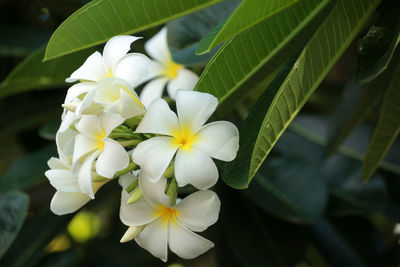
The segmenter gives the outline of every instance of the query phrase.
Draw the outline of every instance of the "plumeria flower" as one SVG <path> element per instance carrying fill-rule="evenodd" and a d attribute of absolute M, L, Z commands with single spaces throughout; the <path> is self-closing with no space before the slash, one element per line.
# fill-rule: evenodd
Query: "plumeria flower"
<path fill-rule="evenodd" d="M 125 189 L 136 178 L 132 175 L 124 176 L 120 178 L 120 183 L 123 187 L 121 199 L 120 218 L 123 223 L 130 227 L 121 241 L 126 241 L 134 238 L 138 245 L 147 250 L 155 256 L 166 262 L 168 254 L 168 247 L 176 254 L 180 257 L 186 259 L 192 259 L 204 253 L 214 246 L 212 242 L 192 232 L 193 231 L 200 232 L 205 230 L 217 221 L 220 208 L 220 201 L 217 195 L 213 192 L 208 190 L 196 192 L 179 201 L 176 205 L 170 206 L 170 198 L 164 194 L 164 190 L 167 179 L 162 179 L 155 183 L 152 183 L 140 173 L 139 176 L 139 187 L 143 194 L 143 198 L 139 202 L 132 204 L 126 204 L 130 195 Z"/>
<path fill-rule="evenodd" d="M 79 132 L 75 139 L 73 157 L 72 161 L 73 165 L 73 171 L 78 172 L 78 182 L 81 191 L 87 194 L 94 199 L 94 190 L 92 186 L 92 165 L 97 158 L 95 169 L 97 174 L 106 178 L 113 178 L 115 173 L 127 167 L 129 163 L 129 157 L 123 146 L 113 139 L 107 138 L 113 129 L 122 124 L 124 120 L 121 116 L 113 113 L 102 113 L 99 115 L 85 115 L 76 124 L 76 128 Z"/>
<path fill-rule="evenodd" d="M 198 80 L 198 75 L 187 69 L 182 65 L 175 63 L 168 48 L 167 39 L 167 28 L 165 27 L 147 42 L 146 41 L 145 48 L 146 52 L 155 60 L 152 61 L 148 79 L 154 79 L 146 84 L 140 95 L 140 99 L 146 108 L 150 105 L 153 100 L 161 98 L 165 86 L 167 83 L 167 91 L 169 96 L 174 100 L 178 89 L 193 90 Z"/>
<path fill-rule="evenodd" d="M 136 130 L 137 133 L 149 133 L 161 135 L 149 139 L 139 144 L 132 153 L 132 159 L 153 182 L 158 181 L 169 165 L 175 154 L 174 171 L 177 182 L 180 187 L 190 183 L 199 189 L 206 189 L 214 185 L 218 178 L 218 170 L 212 158 L 224 161 L 232 161 L 236 156 L 239 145 L 239 133 L 237 127 L 228 121 L 218 121 L 203 125 L 217 108 L 218 100 L 210 94 L 184 90 L 179 90 L 176 96 L 176 104 L 178 116 L 172 111 L 163 99 L 153 101 Z"/>
<path fill-rule="evenodd" d="M 49 170 L 45 172 L 46 177 L 48 178 L 51 184 L 57 191 L 54 195 L 51 201 L 50 208 L 52 212 L 58 215 L 62 215 L 74 212 L 86 204 L 91 198 L 86 194 L 81 192 L 78 182 L 78 176 L 72 172 L 72 155 L 74 142 L 77 132 L 70 129 L 63 132 L 58 132 L 56 136 L 57 149 L 59 154 L 59 158 L 52 157 L 48 162 Z M 92 183 L 94 193 L 106 182 Z"/>
<path fill-rule="evenodd" d="M 65 80 L 68 82 L 73 82 L 80 80 L 81 82 L 71 87 L 68 92 L 64 106 L 71 111 L 76 112 L 78 116 L 84 114 L 95 114 L 99 113 L 98 106 L 102 107 L 104 111 L 119 113 L 122 117 L 127 118 L 143 114 L 144 109 L 134 89 L 138 85 L 148 76 L 150 60 L 145 55 L 138 53 L 127 53 L 130 49 L 130 44 L 140 38 L 138 37 L 122 35 L 111 38 L 106 44 L 103 51 L 103 55 L 96 51 L 90 56 L 79 69 L 72 73 L 70 77 Z"/>

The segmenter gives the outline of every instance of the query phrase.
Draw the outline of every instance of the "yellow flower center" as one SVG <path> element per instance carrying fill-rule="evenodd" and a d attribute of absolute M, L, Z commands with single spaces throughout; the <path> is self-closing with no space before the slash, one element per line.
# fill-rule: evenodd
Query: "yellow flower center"
<path fill-rule="evenodd" d="M 177 77 L 178 73 L 178 72 L 182 67 L 183 69 L 183 65 L 178 64 L 171 60 L 165 65 L 166 67 L 164 73 L 164 75 L 171 79 L 175 79 Z"/>
<path fill-rule="evenodd" d="M 96 148 L 100 150 L 104 150 L 104 143 L 103 138 L 107 137 L 106 136 L 106 133 L 103 129 L 102 131 L 98 133 L 95 137 L 95 138 L 97 141 Z"/>
<path fill-rule="evenodd" d="M 174 136 L 173 143 L 174 146 L 178 146 L 182 149 L 191 149 L 192 145 L 196 142 L 197 138 L 197 135 L 193 133 L 189 127 L 180 127 L 182 128 L 178 130 L 173 133 L 173 138 Z"/>
<path fill-rule="evenodd" d="M 168 207 L 163 205 L 159 205 L 159 206 L 156 210 L 154 216 L 158 218 L 159 217 L 160 217 L 164 226 L 167 226 L 170 221 L 171 218 L 172 222 L 176 222 L 176 217 L 179 213 L 179 211 L 173 208 Z"/>

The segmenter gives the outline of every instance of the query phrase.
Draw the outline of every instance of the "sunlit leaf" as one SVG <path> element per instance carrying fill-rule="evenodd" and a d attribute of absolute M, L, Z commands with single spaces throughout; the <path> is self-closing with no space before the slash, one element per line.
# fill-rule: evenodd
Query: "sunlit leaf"
<path fill-rule="evenodd" d="M 315 33 L 304 49 L 295 63 L 292 69 L 283 82 L 272 83 L 256 105 L 253 112 L 249 115 L 241 131 L 241 146 L 237 158 L 232 162 L 224 165 L 223 179 L 229 185 L 236 188 L 246 188 L 253 177 L 279 138 L 318 86 L 340 56 L 350 44 L 371 14 L 379 4 L 380 0 L 361 0 L 349 1 L 339 0 L 328 17 Z"/>
<path fill-rule="evenodd" d="M 269 1 L 261 0 L 243 0 L 242 2 L 232 15 L 224 22 L 219 25 L 201 42 L 196 51 L 196 53 L 201 54 L 208 52 L 222 42 L 229 39 L 256 24 L 272 16 L 286 8 L 296 3 L 299 0 L 273 0 Z"/>
<path fill-rule="evenodd" d="M 363 168 L 363 178 L 367 181 L 375 171 L 398 135 L 400 131 L 400 105 L 399 107 L 400 99 L 400 62 L 396 67 L 389 85 L 385 93 L 382 105 L 381 107 L 379 121 L 370 140 L 365 157 Z"/>
<path fill-rule="evenodd" d="M 28 209 L 29 197 L 24 193 L 17 191 L 13 191 L 0 195 L 0 258 L 2 257 L 14 240 L 20 230 L 25 218 L 26 213 Z"/>
<path fill-rule="evenodd" d="M 213 4 L 220 2 L 222 0 L 170 0 L 166 1 L 148 0 L 97 0 L 87 4 L 74 13 L 58 27 L 52 36 L 48 44 L 44 58 L 46 60 L 52 59 L 67 54 L 93 46 L 103 43 L 115 35 L 130 34 L 150 28 L 176 18 L 199 10 Z"/>
<path fill-rule="evenodd" d="M 14 94 L 34 90 L 41 90 L 50 88 L 54 88 L 66 86 L 65 79 L 84 62 L 84 61 L 94 50 L 89 50 L 81 51 L 72 55 L 66 56 L 50 62 L 42 62 L 45 49 L 44 47 L 31 54 L 16 67 L 0 85 L 0 98 Z"/>
<path fill-rule="evenodd" d="M 290 58 L 293 54 L 297 52 L 300 46 L 304 44 L 304 40 L 311 35 L 319 24 L 325 17 L 328 11 L 329 0 L 311 0 L 313 1 L 302 2 L 290 7 L 274 16 L 267 19 L 236 36 L 232 39 L 224 44 L 211 60 L 202 74 L 196 86 L 195 90 L 210 93 L 218 97 L 220 104 L 233 94 L 245 93 L 257 86 L 258 83 L 262 81 Z M 264 90 L 271 80 L 271 79 L 268 79 L 262 84 Z"/>

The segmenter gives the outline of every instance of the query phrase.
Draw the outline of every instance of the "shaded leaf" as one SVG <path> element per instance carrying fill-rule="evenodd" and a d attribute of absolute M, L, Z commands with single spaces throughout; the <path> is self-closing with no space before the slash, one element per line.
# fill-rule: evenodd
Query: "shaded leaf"
<path fill-rule="evenodd" d="M 55 140 L 57 131 L 58 131 L 61 122 L 59 117 L 57 117 L 43 126 L 39 129 L 39 135 L 43 138 L 47 140 Z"/>
<path fill-rule="evenodd" d="M 13 191 L 2 195 L 0 195 L 0 258 L 2 257 L 14 240 L 20 230 L 25 218 L 26 213 L 28 209 L 29 197 L 24 193 L 17 191 Z"/>
<path fill-rule="evenodd" d="M 66 86 L 65 79 L 82 64 L 85 60 L 94 50 L 87 50 L 79 52 L 69 56 L 60 58 L 51 62 L 42 62 L 45 48 L 44 47 L 31 54 L 14 69 L 0 85 L 0 98 L 17 93 L 26 92 L 32 90 L 41 90 L 50 88 L 54 88 Z"/>
<path fill-rule="evenodd" d="M 340 56 L 350 44 L 371 14 L 379 4 L 380 0 L 361 0 L 349 1 L 339 0 L 328 17 L 315 33 L 302 52 L 290 72 L 282 83 L 274 83 L 266 90 L 265 94 L 256 105 L 252 113 L 248 117 L 241 132 L 241 146 L 235 160 L 224 165 L 223 179 L 229 185 L 236 188 L 246 188 L 266 157 L 279 138 L 318 86 Z"/>
<path fill-rule="evenodd" d="M 398 18 L 398 15 L 400 11 L 400 5 L 395 1 L 387 1 L 386 7 L 381 14 L 379 19 L 376 24 L 372 26 L 368 32 L 358 43 L 358 47 L 359 61 L 357 73 L 357 79 L 358 83 L 363 84 L 368 82 L 374 79 L 386 69 L 400 40 L 400 22 Z"/>
<path fill-rule="evenodd" d="M 380 115 L 378 123 L 370 140 L 365 157 L 363 168 L 363 175 L 365 182 L 369 179 L 375 171 L 400 132 L 400 105 L 399 107 L 400 99 L 400 63 L 398 63 L 395 69 L 391 80 L 384 97 L 380 112 Z"/>
<path fill-rule="evenodd" d="M 210 61 L 206 68 L 203 72 L 195 88 L 195 90 L 212 94 L 218 98 L 220 105 L 229 97 L 235 93 L 240 94 L 246 93 L 253 88 L 259 86 L 260 81 L 264 90 L 273 77 L 268 76 L 273 73 L 280 67 L 304 44 L 304 40 L 309 37 L 325 17 L 328 11 L 329 0 L 311 0 L 313 1 L 302 2 L 291 7 L 241 33 L 223 45 Z"/>
<path fill-rule="evenodd" d="M 56 155 L 55 145 L 49 145 L 33 153 L 26 156 L 12 165 L 4 175 L 0 177 L 0 192 L 11 190 L 20 189 L 25 189 L 45 179 L 44 172 L 48 169 L 47 162 L 51 157 Z"/>
<path fill-rule="evenodd" d="M 201 42 L 196 50 L 196 53 L 201 54 L 208 52 L 222 42 L 229 39 L 256 24 L 272 16 L 297 2 L 299 0 L 273 0 L 269 1 L 261 0 L 243 0 L 239 6 L 225 22 L 219 25 Z"/>
<path fill-rule="evenodd" d="M 74 13 L 58 27 L 52 36 L 48 44 L 44 58 L 46 60 L 52 59 L 67 54 L 93 46 L 103 43 L 115 35 L 130 34 L 150 28 L 176 18 L 199 10 L 213 4 L 220 2 L 222 0 L 172 0 L 166 1 L 144 0 L 98 0 L 87 4 Z"/>
<path fill-rule="evenodd" d="M 240 2 L 240 0 L 226 0 L 222 2 L 175 20 L 171 21 L 167 23 L 168 31 L 167 30 L 169 48 L 172 54 L 173 60 L 178 63 L 188 66 L 193 65 L 202 65 L 205 63 L 217 52 L 218 48 L 212 49 L 214 50 L 206 55 L 196 55 L 195 51 L 202 38 L 204 38 L 210 31 L 236 8 Z"/>

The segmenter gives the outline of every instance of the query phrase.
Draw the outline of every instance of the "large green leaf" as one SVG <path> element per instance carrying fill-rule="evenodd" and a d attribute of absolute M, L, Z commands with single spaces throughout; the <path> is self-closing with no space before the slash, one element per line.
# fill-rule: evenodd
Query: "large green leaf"
<path fill-rule="evenodd" d="M 260 81 L 264 84 L 263 90 L 272 79 L 267 79 L 268 83 L 262 82 L 267 77 L 290 58 L 313 32 L 321 21 L 325 16 L 328 10 L 329 0 L 311 0 L 313 1 L 302 2 L 281 12 L 274 16 L 267 19 L 236 36 L 225 44 L 211 60 L 202 74 L 194 90 L 210 93 L 216 96 L 221 104 L 229 97 L 235 93 L 240 94 L 246 93 L 257 85 Z"/>
<path fill-rule="evenodd" d="M 203 38 L 223 19 L 233 12 L 233 11 L 239 4 L 241 0 L 226 0 L 222 2 L 194 13 L 172 21 L 167 23 L 168 30 L 167 32 L 169 49 L 175 62 L 182 64 L 186 66 L 193 65 L 202 65 L 208 62 L 211 57 L 217 52 L 218 48 L 216 47 L 212 52 L 205 55 L 196 55 L 195 51 L 201 40 Z"/>
<path fill-rule="evenodd" d="M 360 84 L 366 83 L 374 79 L 379 75 L 387 68 L 397 46 L 400 41 L 400 21 L 398 17 L 400 10 L 400 5 L 395 1 L 386 1 L 384 7 L 384 9 L 377 22 L 373 25 L 365 36 L 359 41 L 358 45 L 359 61 L 357 73 L 357 79 Z"/>
<path fill-rule="evenodd" d="M 201 54 L 208 52 L 222 42 L 229 39 L 256 24 L 272 16 L 297 2 L 299 0 L 273 0 L 269 1 L 261 0 L 243 0 L 242 2 L 232 15 L 223 23 L 219 25 L 201 42 L 196 50 L 196 53 Z"/>
<path fill-rule="evenodd" d="M 51 62 L 42 62 L 45 49 L 44 47 L 31 54 L 14 69 L 0 85 L 0 98 L 13 94 L 34 90 L 41 90 L 49 88 L 54 88 L 66 86 L 65 79 L 75 70 L 80 66 L 93 50 L 87 50 L 79 52 L 69 56 L 60 58 Z"/>
<path fill-rule="evenodd" d="M 115 35 L 130 34 L 150 28 L 176 18 L 196 11 L 221 1 L 222 0 L 171 0 L 167 1 L 147 0 L 97 0 L 87 4 L 73 14 L 59 26 L 52 36 L 48 44 L 44 58 L 46 60 L 51 59 L 96 45 L 103 43 Z"/>
<path fill-rule="evenodd" d="M 44 172 L 48 169 L 47 162 L 51 157 L 56 155 L 55 145 L 49 145 L 33 153 L 26 156 L 17 162 L 12 166 L 8 170 L 4 175 L 0 177 L 0 192 L 11 190 L 20 189 L 25 189 L 41 181 L 45 177 Z"/>
<path fill-rule="evenodd" d="M 24 221 L 26 213 L 28 209 L 29 198 L 26 194 L 18 191 L 12 191 L 0 196 L 0 258 L 2 257 L 16 237 Z"/>
<path fill-rule="evenodd" d="M 363 174 L 364 180 L 368 180 L 375 171 L 398 135 L 400 131 L 400 105 L 399 107 L 400 99 L 400 63 L 398 63 L 395 69 L 391 80 L 386 92 L 385 93 L 383 102 L 381 107 L 379 121 L 370 140 L 365 157 L 363 168 Z"/>
<path fill-rule="evenodd" d="M 231 186 L 237 188 L 246 188 L 253 177 L 279 138 L 318 86 L 337 60 L 353 40 L 365 22 L 378 5 L 381 0 L 357 0 L 351 1 L 339 0 L 330 14 L 305 47 L 290 72 L 282 83 L 271 84 L 254 109 L 258 112 L 253 112 L 249 115 L 241 132 L 241 146 L 237 157 L 234 161 L 224 165 L 223 179 Z"/>

